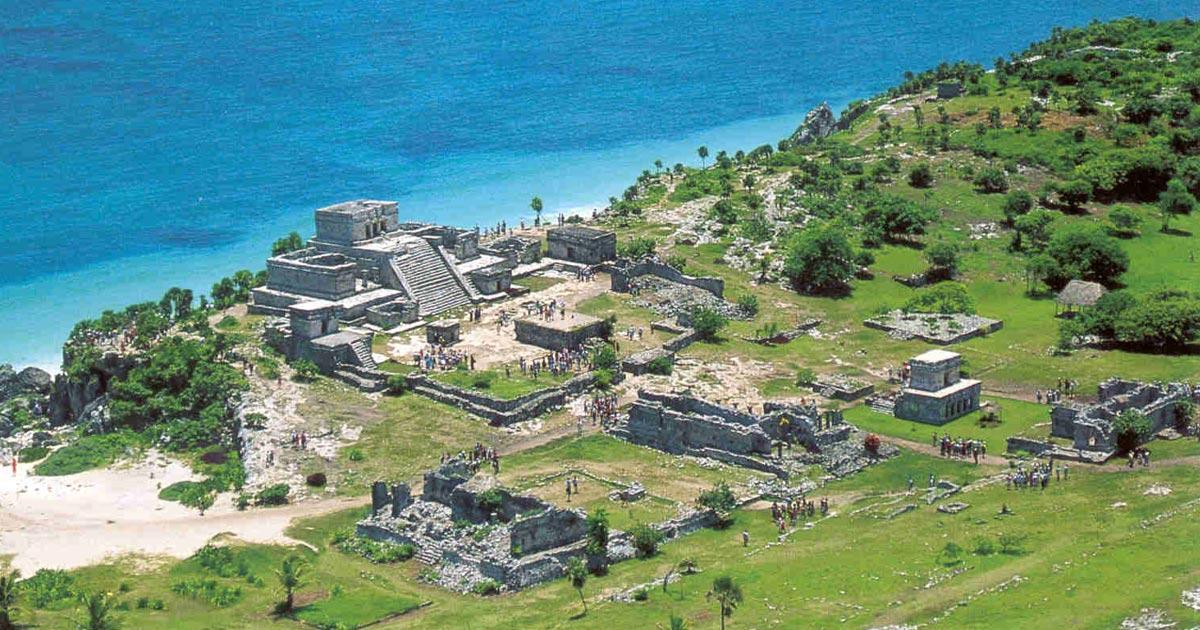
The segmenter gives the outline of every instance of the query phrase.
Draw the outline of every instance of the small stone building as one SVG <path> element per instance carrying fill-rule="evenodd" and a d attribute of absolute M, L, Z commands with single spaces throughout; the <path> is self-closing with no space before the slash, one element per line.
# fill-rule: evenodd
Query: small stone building
<path fill-rule="evenodd" d="M 611 231 L 582 226 L 563 226 L 548 230 L 547 238 L 549 257 L 558 259 L 587 264 L 598 264 L 616 258 L 616 234 Z"/>
<path fill-rule="evenodd" d="M 545 320 L 539 314 L 518 319 L 514 321 L 516 337 L 519 342 L 555 351 L 570 348 L 578 348 L 590 339 L 603 336 L 606 322 L 600 318 L 578 313 L 568 313 L 567 318 Z"/>
<path fill-rule="evenodd" d="M 910 360 L 906 385 L 897 400 L 894 413 L 898 418 L 939 425 L 949 422 L 978 409 L 980 404 L 981 381 L 961 378 L 961 354 L 942 350 L 930 350 Z"/>
<path fill-rule="evenodd" d="M 1071 439 L 1075 449 L 1112 452 L 1117 449 L 1117 436 L 1113 429 L 1113 423 L 1121 413 L 1132 410 L 1146 417 L 1151 422 L 1153 434 L 1174 425 L 1181 406 L 1185 401 L 1194 401 L 1194 391 L 1189 385 L 1182 383 L 1144 383 L 1113 378 L 1099 384 L 1097 394 L 1098 400 L 1096 404 L 1086 405 L 1074 402 L 1067 402 L 1055 406 L 1051 411 L 1051 435 Z"/>
<path fill-rule="evenodd" d="M 448 346 L 457 343 L 460 339 L 460 325 L 458 321 L 454 320 L 437 320 L 426 325 L 426 339 L 428 343 L 439 345 Z"/>

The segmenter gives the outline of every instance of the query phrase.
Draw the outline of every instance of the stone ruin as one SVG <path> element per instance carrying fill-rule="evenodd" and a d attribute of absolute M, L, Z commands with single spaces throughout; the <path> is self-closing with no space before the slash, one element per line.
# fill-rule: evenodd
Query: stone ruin
<path fill-rule="evenodd" d="M 504 590 L 518 590 L 564 576 L 568 560 L 580 556 L 592 567 L 627 560 L 637 555 L 627 533 L 611 529 L 607 548 L 602 556 L 591 556 L 586 552 L 587 516 L 583 510 L 560 508 L 537 497 L 515 493 L 503 487 L 490 475 L 473 473 L 468 462 L 454 459 L 425 474 L 421 495 L 415 498 L 406 484 L 374 483 L 372 490 L 372 513 L 356 525 L 356 534 L 377 541 L 414 545 L 416 559 L 434 569 L 428 576 L 438 586 L 465 593 L 490 580 Z M 673 519 L 652 525 L 670 539 L 717 523 L 717 515 L 709 510 L 689 510 Z"/>
<path fill-rule="evenodd" d="M 1074 448 L 1081 451 L 1098 451 L 1110 454 L 1117 450 L 1117 436 L 1113 429 L 1113 422 L 1123 411 L 1132 410 L 1145 416 L 1152 424 L 1152 434 L 1174 426 L 1180 402 L 1196 400 L 1197 393 L 1190 385 L 1183 383 L 1144 383 L 1115 378 L 1111 378 L 1098 385 L 1098 402 L 1094 404 L 1083 404 L 1075 402 L 1066 402 L 1056 405 L 1051 411 L 1051 436 L 1072 439 Z"/>
<path fill-rule="evenodd" d="M 828 399 L 849 402 L 870 395 L 874 392 L 874 385 L 843 374 L 823 374 L 817 376 L 811 386 L 814 392 Z"/>
<path fill-rule="evenodd" d="M 860 470 L 876 459 L 864 450 L 861 437 L 854 427 L 844 422 L 839 411 L 823 412 L 814 406 L 766 402 L 761 415 L 722 406 L 684 394 L 659 393 L 641 390 L 624 420 L 609 430 L 615 437 L 673 454 L 699 457 L 770 473 L 786 480 L 794 473 L 797 466 L 816 464 L 824 466 L 831 475 L 843 476 Z M 885 446 L 880 453 L 889 456 L 894 450 Z"/>
<path fill-rule="evenodd" d="M 949 345 L 994 332 L 1003 327 L 1002 321 L 981 317 L 976 315 L 931 313 L 908 313 L 897 309 L 864 321 L 864 326 L 887 332 L 891 337 L 901 340 L 917 339 L 939 345 Z"/>

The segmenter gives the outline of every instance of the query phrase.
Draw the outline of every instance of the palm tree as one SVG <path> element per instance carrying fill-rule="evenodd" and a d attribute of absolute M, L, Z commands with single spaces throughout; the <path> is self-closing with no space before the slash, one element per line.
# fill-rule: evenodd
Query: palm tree
<path fill-rule="evenodd" d="M 706 159 L 709 154 L 709 149 L 705 146 L 700 146 L 697 151 L 699 156 L 702 161 L 702 169 L 706 167 Z"/>
<path fill-rule="evenodd" d="M 672 614 L 669 618 L 669 626 L 670 630 L 687 630 L 687 624 L 684 618 Z"/>
<path fill-rule="evenodd" d="M 711 589 L 705 596 L 709 601 L 716 600 L 719 604 L 720 609 L 721 629 L 725 629 L 725 618 L 731 615 L 736 608 L 743 600 L 743 593 L 730 576 L 722 576 L 714 579 Z"/>
<path fill-rule="evenodd" d="M 0 630 L 12 630 L 16 627 L 12 620 L 12 615 L 16 609 L 17 583 L 20 577 L 20 570 L 14 570 L 5 576 L 0 576 Z"/>
<path fill-rule="evenodd" d="M 540 219 L 543 208 L 543 203 L 540 197 L 534 196 L 531 201 L 530 206 L 535 213 L 535 226 L 540 226 Z"/>
<path fill-rule="evenodd" d="M 119 628 L 119 623 L 111 614 L 114 607 L 108 594 L 104 592 L 95 592 L 81 595 L 80 600 L 83 605 L 86 619 L 78 622 L 76 627 L 82 630 L 114 630 Z"/>
<path fill-rule="evenodd" d="M 285 590 L 286 600 L 281 604 L 280 613 L 290 613 L 294 607 L 294 599 L 295 591 L 304 584 L 308 568 L 307 562 L 300 556 L 292 554 L 285 558 L 280 569 L 276 572 L 280 583 Z"/>
<path fill-rule="evenodd" d="M 586 615 L 588 611 L 586 601 L 583 594 L 583 589 L 586 583 L 588 575 L 586 567 L 580 557 L 576 556 L 569 560 L 566 569 L 566 574 L 570 581 L 573 588 L 575 588 L 579 594 L 584 609 L 582 614 Z"/>
<path fill-rule="evenodd" d="M 654 163 L 656 171 L 656 174 L 661 171 L 663 167 L 663 163 L 661 159 L 657 159 Z"/>

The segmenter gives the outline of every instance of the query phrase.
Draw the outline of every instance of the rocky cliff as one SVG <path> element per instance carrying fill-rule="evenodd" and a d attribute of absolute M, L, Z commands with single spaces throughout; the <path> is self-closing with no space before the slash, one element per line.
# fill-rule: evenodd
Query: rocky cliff
<path fill-rule="evenodd" d="M 64 373 L 56 376 L 50 391 L 49 410 L 48 415 L 53 426 L 59 426 L 85 418 L 99 406 L 104 407 L 103 399 L 107 396 L 111 382 L 115 379 L 123 379 L 137 363 L 137 357 L 109 351 L 94 360 L 86 374 L 82 376 L 70 376 Z M 65 366 L 71 362 L 65 361 Z"/>
<path fill-rule="evenodd" d="M 838 124 L 833 112 L 827 103 L 823 102 L 820 105 L 807 113 L 803 122 L 791 136 L 790 141 L 794 144 L 810 144 L 833 134 L 838 129 Z"/>

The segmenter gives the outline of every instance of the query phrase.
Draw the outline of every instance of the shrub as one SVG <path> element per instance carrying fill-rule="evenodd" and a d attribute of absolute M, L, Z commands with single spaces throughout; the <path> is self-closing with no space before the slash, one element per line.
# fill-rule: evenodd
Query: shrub
<path fill-rule="evenodd" d="M 74 576 L 64 570 L 48 569 L 39 569 L 32 577 L 19 583 L 19 588 L 34 608 L 43 609 L 55 607 L 74 598 L 76 594 Z"/>
<path fill-rule="evenodd" d="M 482 596 L 486 596 L 498 594 L 500 591 L 500 584 L 496 581 L 489 578 L 476 583 L 472 587 L 472 592 L 477 595 Z"/>
<path fill-rule="evenodd" d="M 225 315 L 216 325 L 216 327 L 227 330 L 237 328 L 238 324 L 238 320 L 232 315 Z"/>
<path fill-rule="evenodd" d="M 817 375 L 811 368 L 801 368 L 797 370 L 796 379 L 796 385 L 804 387 L 811 386 L 816 381 Z"/>
<path fill-rule="evenodd" d="M 605 556 L 609 539 L 609 523 L 607 513 L 602 507 L 587 515 L 587 537 L 588 541 L 585 549 L 588 554 L 594 556 Z"/>
<path fill-rule="evenodd" d="M 634 259 L 639 259 L 654 254 L 657 243 L 655 239 L 648 237 L 636 237 L 620 244 L 618 248 L 618 252 L 621 256 Z"/>
<path fill-rule="evenodd" d="M 342 553 L 357 555 L 375 564 L 389 564 L 408 560 L 414 555 L 415 549 L 413 545 L 405 543 L 394 543 L 383 541 L 377 541 L 355 535 L 354 529 L 347 528 L 336 532 L 331 539 L 332 545 Z"/>
<path fill-rule="evenodd" d="M 387 391 L 390 395 L 397 396 L 401 395 L 407 392 L 408 390 L 407 378 L 401 374 L 393 374 L 388 377 L 387 382 Z"/>
<path fill-rule="evenodd" d="M 310 382 L 316 379 L 319 374 L 319 368 L 315 363 L 307 359 L 299 359 L 292 364 L 295 371 L 295 379 L 304 382 Z"/>
<path fill-rule="evenodd" d="M 1136 212 L 1127 206 L 1116 206 L 1109 213 L 1108 217 L 1110 225 L 1109 232 L 1115 236 L 1122 238 L 1131 238 L 1138 235 L 1143 221 L 1142 217 Z"/>
<path fill-rule="evenodd" d="M 630 534 L 634 547 L 642 557 L 650 557 L 656 554 L 658 550 L 658 546 L 665 538 L 664 534 L 650 525 L 642 524 L 638 524 L 631 528 L 628 533 Z"/>
<path fill-rule="evenodd" d="M 921 162 L 915 165 L 909 170 L 908 179 L 910 185 L 915 188 L 927 188 L 933 183 L 933 173 L 928 163 Z"/>
<path fill-rule="evenodd" d="M 327 482 L 327 477 L 325 473 L 321 472 L 317 472 L 308 475 L 306 478 L 306 484 L 313 487 L 324 487 Z"/>
<path fill-rule="evenodd" d="M 593 369 L 598 370 L 611 370 L 617 367 L 618 361 L 616 352 L 612 345 L 606 343 L 602 343 L 594 347 L 590 357 Z"/>
<path fill-rule="evenodd" d="M 872 455 L 878 455 L 881 444 L 881 440 L 879 436 L 873 433 L 869 433 L 864 439 L 863 444 L 865 450 Z"/>
<path fill-rule="evenodd" d="M 288 503 L 288 497 L 290 489 L 286 483 L 281 483 L 264 488 L 257 493 L 254 500 L 255 504 L 261 506 L 273 506 L 284 505 Z"/>
<path fill-rule="evenodd" d="M 1003 209 L 1006 221 L 1010 225 L 1019 217 L 1028 213 L 1034 208 L 1034 199 L 1032 194 L 1027 191 L 1021 190 L 1016 190 L 1008 193 L 1005 199 Z"/>
<path fill-rule="evenodd" d="M 476 500 L 479 507 L 489 512 L 499 511 L 503 507 L 504 494 L 497 488 L 492 488 L 476 494 Z"/>
<path fill-rule="evenodd" d="M 946 282 L 929 287 L 920 289 L 903 305 L 902 310 L 906 312 L 951 314 L 955 313 L 972 314 L 976 312 L 975 300 L 969 295 L 965 286 L 955 282 Z"/>
<path fill-rule="evenodd" d="M 238 603 L 242 598 L 243 593 L 241 588 L 227 586 L 211 578 L 193 578 L 177 582 L 171 586 L 171 591 L 177 594 L 206 602 L 217 607 L 226 607 Z"/>
<path fill-rule="evenodd" d="M 986 556 L 993 555 L 996 551 L 996 545 L 989 539 L 981 537 L 975 541 L 975 546 L 973 552 L 975 555 Z"/>
<path fill-rule="evenodd" d="M 131 431 L 118 431 L 113 433 L 82 437 L 72 444 L 54 451 L 34 467 L 35 475 L 54 476 L 68 475 L 96 468 L 102 468 L 131 453 L 138 451 L 144 447 L 144 437 Z"/>
<path fill-rule="evenodd" d="M 354 462 L 358 462 L 363 461 L 366 457 L 363 451 L 360 448 L 354 447 L 347 450 L 347 460 Z"/>
<path fill-rule="evenodd" d="M 1196 413 L 1196 404 L 1189 400 L 1183 400 L 1176 403 L 1174 411 L 1173 425 L 1177 432 L 1185 435 L 1189 433 L 1192 421 L 1195 417 Z"/>
<path fill-rule="evenodd" d="M 736 303 L 739 308 L 745 313 L 751 317 L 753 317 L 757 315 L 759 311 L 759 301 L 756 295 L 747 293 L 738 297 Z"/>
<path fill-rule="evenodd" d="M 670 356 L 660 356 L 650 361 L 647 365 L 647 372 L 651 374 L 662 375 L 671 375 L 673 371 L 673 362 Z"/>
<path fill-rule="evenodd" d="M 725 481 L 721 481 L 711 489 L 701 492 L 697 500 L 700 505 L 718 512 L 729 512 L 736 508 L 738 501 Z"/>
<path fill-rule="evenodd" d="M 974 180 L 974 184 L 984 193 L 999 193 L 1006 192 L 1009 186 L 1007 176 L 1002 169 L 995 167 L 986 167 L 977 174 Z"/>
<path fill-rule="evenodd" d="M 22 462 L 30 462 L 40 460 L 46 457 L 49 452 L 49 448 L 42 446 L 36 447 L 28 447 L 21 449 L 18 453 L 18 459 Z"/>
<path fill-rule="evenodd" d="M 710 307 L 700 307 L 692 311 L 690 316 L 691 326 L 696 332 L 698 338 L 704 340 L 715 340 L 722 329 L 728 324 L 728 320 L 725 316 L 715 309 Z"/>
<path fill-rule="evenodd" d="M 1024 554 L 1025 550 L 1023 546 L 1024 540 L 1024 536 L 1010 533 L 1004 533 L 997 538 L 1000 545 L 1000 552 L 1006 555 L 1020 555 Z"/>
<path fill-rule="evenodd" d="M 1131 409 L 1121 412 L 1113 422 L 1113 431 L 1117 436 L 1117 443 L 1119 450 L 1128 452 L 1150 437 L 1153 427 L 1151 422 L 1143 414 Z"/>
<path fill-rule="evenodd" d="M 632 593 L 632 598 L 636 601 L 642 602 L 643 601 L 647 601 L 649 596 L 649 590 L 645 587 L 640 587 Z"/>

